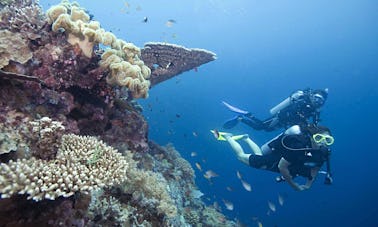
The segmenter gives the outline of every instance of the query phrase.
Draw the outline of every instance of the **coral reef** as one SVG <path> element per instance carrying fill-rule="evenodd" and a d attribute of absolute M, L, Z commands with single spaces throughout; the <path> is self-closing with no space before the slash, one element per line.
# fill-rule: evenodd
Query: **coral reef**
<path fill-rule="evenodd" d="M 10 160 L 8 164 L 0 163 L 0 192 L 2 198 L 8 198 L 15 194 L 28 194 L 28 199 L 38 200 L 47 199 L 53 200 L 59 196 L 68 197 L 72 195 L 76 192 L 89 192 L 97 188 L 120 183 L 126 179 L 126 172 L 128 164 L 125 158 L 117 151 L 92 137 L 85 137 L 70 134 L 62 136 L 62 141 L 55 160 L 47 161 L 34 158 L 17 160 L 16 162 Z"/>
<path fill-rule="evenodd" d="M 208 211 L 194 182 L 194 172 L 189 163 L 170 145 L 162 147 L 148 140 L 148 125 L 135 98 L 148 97 L 151 69 L 154 77 L 153 85 L 185 71 L 215 59 L 215 55 L 210 52 L 168 44 L 147 44 L 143 50 L 120 39 L 101 28 L 100 23 L 91 19 L 86 11 L 76 3 L 63 0 L 60 5 L 52 7 L 45 16 L 36 0 L 2 0 L 0 4 L 0 195 L 0 224 L 8 226 L 190 226 L 232 226 L 221 213 L 215 210 Z M 103 45 L 108 46 L 107 50 L 100 49 Z M 144 55 L 147 65 L 141 60 Z"/>
<path fill-rule="evenodd" d="M 216 59 L 216 55 L 212 52 L 203 49 L 191 48 L 191 49 L 181 46 L 173 44 L 154 42 L 146 43 L 141 53 L 142 59 L 147 66 L 151 69 L 151 76 L 150 80 L 152 85 L 153 86 L 172 77 L 182 73 L 200 66 L 201 65 L 207 63 Z"/>
<path fill-rule="evenodd" d="M 8 29 L 13 32 L 17 32 L 26 39 L 35 40 L 41 38 L 41 34 L 40 32 L 46 23 L 45 16 L 41 8 L 35 0 L 14 0 L 8 2 L 4 8 L 0 10 L 0 29 Z"/>
<path fill-rule="evenodd" d="M 33 156 L 41 159 L 48 160 L 54 159 L 61 143 L 61 138 L 65 131 L 65 127 L 58 121 L 54 121 L 48 117 L 44 117 L 38 120 L 28 122 L 29 128 L 29 133 L 24 137 L 29 137 L 30 143 L 34 145 L 30 147 Z"/>
<path fill-rule="evenodd" d="M 30 49 L 29 49 L 27 41 L 21 36 L 19 34 L 21 33 L 14 33 L 8 30 L 0 30 L 0 69 L 3 68 L 9 64 L 9 61 L 12 61 L 24 64 L 29 60 L 31 59 L 33 55 Z"/>
<path fill-rule="evenodd" d="M 69 3 L 69 1 L 64 1 L 59 5 L 51 7 L 47 12 L 48 23 L 52 25 L 52 31 L 57 32 L 63 29 L 67 34 L 67 41 L 72 45 L 77 45 L 86 57 L 91 58 L 93 54 L 94 45 L 102 44 L 106 46 L 111 46 L 111 49 L 106 50 L 101 56 L 100 66 L 110 71 L 110 76 L 109 74 L 106 80 L 111 85 L 127 86 L 134 98 L 144 97 L 148 96 L 150 70 L 140 59 L 140 49 L 134 45 L 126 42 L 120 39 L 117 39 L 115 35 L 100 28 L 100 23 L 97 21 L 91 21 L 89 15 L 76 3 Z"/>
<path fill-rule="evenodd" d="M 77 196 L 69 198 L 59 198 L 55 200 L 44 200 L 37 203 L 32 200 L 26 200 L 25 196 L 20 196 L 20 195 L 10 198 L 0 200 L 0 222 L 2 226 L 71 226 L 82 227 L 86 226 L 87 218 L 87 210 L 89 205 L 90 199 L 89 195 L 78 194 Z"/>

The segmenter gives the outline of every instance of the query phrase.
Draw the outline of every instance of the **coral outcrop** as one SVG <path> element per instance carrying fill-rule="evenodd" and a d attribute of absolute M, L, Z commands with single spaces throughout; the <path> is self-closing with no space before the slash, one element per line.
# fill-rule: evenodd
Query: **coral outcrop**
<path fill-rule="evenodd" d="M 104 29 L 100 28 L 100 23 L 97 21 L 92 21 L 87 13 L 76 3 L 69 3 L 69 1 L 64 1 L 59 5 L 51 7 L 47 12 L 48 23 L 52 25 L 52 31 L 57 32 L 63 29 L 67 34 L 67 40 L 70 44 L 78 46 L 86 57 L 91 58 L 93 54 L 94 46 L 100 44 L 112 47 L 104 52 L 101 57 L 100 66 L 108 70 L 109 74 L 106 81 L 111 85 L 127 86 L 134 98 L 147 97 L 150 84 L 148 80 L 151 72 L 149 68 L 140 59 L 140 49 L 131 43 L 128 43 L 120 39 L 110 32 L 106 32 Z"/>
<path fill-rule="evenodd" d="M 52 7 L 45 16 L 37 1 L 31 0 L 0 1 L 0 195 L 0 224 L 9 226 L 186 226 L 190 224 L 200 226 L 234 226 L 221 213 L 214 209 L 208 212 L 207 207 L 200 199 L 200 193 L 194 183 L 194 172 L 189 163 L 170 145 L 162 147 L 148 140 L 148 124 L 135 98 L 148 97 L 151 69 L 156 80 L 153 85 L 185 71 L 215 59 L 215 54 L 199 49 L 191 49 L 169 44 L 149 44 L 142 50 L 104 30 L 97 21 L 93 21 L 87 12 L 76 3 L 63 0 L 61 4 Z M 103 51 L 102 46 L 110 47 Z"/>
<path fill-rule="evenodd" d="M 193 48 L 185 48 L 185 47 L 173 44 L 156 42 L 150 42 L 146 43 L 141 53 L 142 59 L 147 66 L 152 70 L 150 79 L 152 86 L 164 81 L 191 69 L 195 69 L 201 65 L 207 63 L 216 59 L 215 53 L 203 49 Z"/>
<path fill-rule="evenodd" d="M 8 164 L 0 163 L 0 192 L 2 198 L 8 198 L 15 194 L 28 194 L 27 198 L 37 201 L 44 199 L 48 199 L 53 200 L 61 196 L 66 197 L 72 196 L 76 192 L 82 192 L 87 193 L 98 188 L 120 183 L 126 180 L 126 173 L 128 166 L 126 159 L 117 151 L 92 137 L 77 136 L 72 134 L 63 135 L 61 144 L 58 151 L 56 159 L 49 161 L 33 158 L 27 159 L 23 159 L 15 161 L 10 160 Z"/>
<path fill-rule="evenodd" d="M 33 55 L 31 51 L 28 46 L 28 41 L 23 38 L 20 34 L 21 33 L 14 33 L 8 30 L 0 30 L 0 69 L 3 68 L 9 64 L 9 61 L 13 61 L 21 64 L 25 64 L 27 61 L 31 59 Z"/>

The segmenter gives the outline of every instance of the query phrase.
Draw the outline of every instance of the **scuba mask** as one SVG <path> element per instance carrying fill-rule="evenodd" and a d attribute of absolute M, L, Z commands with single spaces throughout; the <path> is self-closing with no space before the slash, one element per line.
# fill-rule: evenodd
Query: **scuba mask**
<path fill-rule="evenodd" d="M 319 144 L 320 143 L 324 143 L 329 146 L 330 144 L 331 146 L 334 142 L 334 137 L 330 136 L 331 135 L 317 133 L 312 136 L 315 142 Z"/>
<path fill-rule="evenodd" d="M 325 101 L 324 97 L 320 94 L 316 94 L 318 93 L 314 94 L 311 97 L 311 102 L 312 102 L 314 106 L 319 107 L 321 107 L 325 102 Z"/>

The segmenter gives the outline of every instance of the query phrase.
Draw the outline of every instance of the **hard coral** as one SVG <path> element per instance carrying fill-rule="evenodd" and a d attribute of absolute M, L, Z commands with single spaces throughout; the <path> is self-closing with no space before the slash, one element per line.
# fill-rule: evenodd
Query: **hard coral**
<path fill-rule="evenodd" d="M 8 164 L 0 163 L 0 192 L 2 198 L 6 198 L 16 194 L 29 194 L 28 199 L 32 199 L 38 201 L 45 199 L 53 200 L 60 196 L 68 197 L 79 191 L 86 193 L 98 188 L 108 186 L 119 183 L 126 180 L 126 171 L 128 168 L 127 160 L 120 153 L 93 137 L 85 137 L 70 134 L 62 136 L 62 142 L 55 160 L 48 161 L 32 158 L 27 160 L 22 159 L 15 162 L 11 160 Z"/>
<path fill-rule="evenodd" d="M 42 37 L 40 32 L 46 23 L 45 17 L 42 9 L 35 1 L 31 0 L 17 0 L 0 10 L 0 28 L 8 29 L 13 32 L 17 32 L 25 38 L 32 40 L 35 40 Z"/>
<path fill-rule="evenodd" d="M 10 61 L 20 62 L 18 63 L 24 64 L 29 60 L 31 59 L 33 55 L 31 51 L 28 46 L 28 41 L 23 38 L 20 34 L 21 33 L 14 33 L 8 30 L 0 30 L 0 69 L 8 65 Z"/>

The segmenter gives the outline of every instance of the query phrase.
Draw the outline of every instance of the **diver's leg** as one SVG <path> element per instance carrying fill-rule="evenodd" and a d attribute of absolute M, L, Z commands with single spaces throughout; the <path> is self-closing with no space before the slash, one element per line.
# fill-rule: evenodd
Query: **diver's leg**
<path fill-rule="evenodd" d="M 240 115 L 240 119 L 243 123 L 256 130 L 262 130 L 266 128 L 261 120 L 251 115 Z"/>
<path fill-rule="evenodd" d="M 244 164 L 249 165 L 249 158 L 251 154 L 246 154 L 243 149 L 238 142 L 237 142 L 233 139 L 232 139 L 231 135 L 224 135 L 225 138 L 230 145 L 237 157 L 239 161 L 243 162 Z"/>
<path fill-rule="evenodd" d="M 242 139 L 248 144 L 248 145 L 255 155 L 257 155 L 262 156 L 263 154 L 260 148 L 255 142 L 250 139 L 248 135 L 247 134 L 245 138 Z"/>

